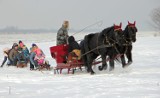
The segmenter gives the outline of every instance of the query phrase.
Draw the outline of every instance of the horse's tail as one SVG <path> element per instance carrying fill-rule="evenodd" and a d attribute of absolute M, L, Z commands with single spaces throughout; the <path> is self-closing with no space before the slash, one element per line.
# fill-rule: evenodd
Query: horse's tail
<path fill-rule="evenodd" d="M 83 49 L 84 48 L 83 52 L 85 53 L 81 55 L 83 55 L 83 58 L 85 62 L 84 62 L 88 72 L 90 72 L 90 67 L 91 65 L 87 62 L 89 62 L 91 58 L 88 52 L 90 51 L 89 44 L 90 35 L 86 35 L 84 38 L 84 42 L 83 47 L 84 45 Z"/>
<path fill-rule="evenodd" d="M 90 51 L 89 46 L 89 35 L 86 35 L 84 39 L 84 46 L 85 52 L 86 52 Z"/>
<path fill-rule="evenodd" d="M 85 52 L 84 40 L 80 42 L 81 55 L 81 58 L 84 63 L 85 66 L 87 66 L 87 59 L 85 54 L 84 56 Z"/>
<path fill-rule="evenodd" d="M 90 51 L 89 44 L 90 39 L 95 35 L 93 34 L 88 34 L 90 35 L 86 35 L 84 39 L 84 44 L 85 50 L 86 52 Z"/>

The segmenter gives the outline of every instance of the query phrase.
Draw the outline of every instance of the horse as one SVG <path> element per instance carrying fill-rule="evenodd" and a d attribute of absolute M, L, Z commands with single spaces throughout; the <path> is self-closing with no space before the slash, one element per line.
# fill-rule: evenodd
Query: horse
<path fill-rule="evenodd" d="M 87 66 L 88 70 L 87 71 L 92 73 L 90 74 L 94 74 L 95 73 L 92 68 L 92 62 L 100 55 L 102 59 L 102 66 L 99 66 L 99 70 L 107 69 L 106 56 L 109 56 L 110 60 L 109 59 L 110 69 L 111 67 L 111 70 L 114 65 L 115 44 L 118 43 L 119 43 L 119 38 L 117 33 L 122 33 L 122 32 L 121 28 L 122 24 L 121 22 L 120 25 L 116 25 L 106 28 L 99 33 L 93 33 L 85 36 L 83 46 L 84 46 L 84 50 L 82 54 L 82 58 L 85 57 L 84 61 L 85 66 Z"/>
<path fill-rule="evenodd" d="M 128 25 L 126 27 L 124 31 L 123 29 L 123 33 L 119 33 L 119 36 L 121 36 L 119 40 L 119 44 L 116 44 L 116 48 L 117 48 L 116 54 L 120 54 L 120 61 L 117 57 L 115 60 L 119 63 L 122 63 L 122 67 L 124 68 L 130 65 L 131 63 L 132 65 L 132 42 L 136 42 L 136 35 L 137 29 L 135 25 L 136 23 L 137 22 L 131 23 L 128 21 Z M 128 61 L 128 63 L 126 63 L 125 56 L 127 57 Z"/>
<path fill-rule="evenodd" d="M 136 21 L 133 22 L 135 23 L 130 23 L 128 20 L 128 24 L 125 29 L 124 31 L 123 29 L 124 40 L 125 38 L 126 42 L 125 48 L 126 46 L 125 54 L 128 60 L 128 61 L 127 65 L 126 63 L 124 67 L 126 67 L 128 65 L 132 64 L 132 50 L 133 46 L 132 48 L 132 43 L 135 43 L 136 41 L 136 34 L 138 31 L 138 30 L 136 26 Z"/>

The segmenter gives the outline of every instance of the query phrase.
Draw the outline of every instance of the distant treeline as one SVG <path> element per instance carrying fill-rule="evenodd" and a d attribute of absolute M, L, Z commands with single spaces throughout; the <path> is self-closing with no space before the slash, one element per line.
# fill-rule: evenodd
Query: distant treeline
<path fill-rule="evenodd" d="M 44 33 L 53 32 L 57 32 L 57 30 L 53 29 L 49 30 L 45 29 L 21 29 L 14 27 L 5 27 L 7 28 L 0 29 L 0 33 Z"/>
<path fill-rule="evenodd" d="M 51 30 L 47 29 L 20 29 L 16 27 L 5 27 L 7 28 L 0 29 L 0 33 L 55 33 L 59 30 L 57 29 L 49 29 Z M 92 29 L 87 30 L 81 31 L 84 32 L 96 32 L 100 30 Z M 78 32 L 82 30 L 69 29 L 69 32 Z"/>

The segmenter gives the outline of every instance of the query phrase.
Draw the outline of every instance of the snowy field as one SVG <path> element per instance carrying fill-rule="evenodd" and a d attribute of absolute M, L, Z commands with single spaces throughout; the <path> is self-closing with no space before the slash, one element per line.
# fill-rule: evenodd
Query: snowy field
<path fill-rule="evenodd" d="M 160 37 L 154 37 L 152 33 L 142 33 L 138 32 L 137 42 L 133 44 L 134 48 L 133 49 L 133 64 L 124 70 L 121 65 L 117 64 L 115 70 L 111 72 L 107 71 L 99 72 L 95 66 L 94 70 L 98 73 L 95 75 L 91 75 L 85 72 L 77 71 L 74 75 L 70 74 L 69 75 L 65 72 L 61 75 L 54 75 L 53 70 L 49 71 L 29 71 L 29 67 L 25 68 L 7 67 L 5 64 L 3 68 L 0 68 L 0 98 L 160 98 L 160 41 Z M 26 44 L 29 49 L 32 43 L 36 43 L 44 52 L 52 67 L 56 65 L 55 61 L 50 57 L 49 47 L 55 45 L 56 34 L 52 33 L 48 33 L 46 34 L 0 34 L 1 37 L 0 42 L 0 51 L 5 47 L 11 47 L 14 42 L 18 42 L 18 40 L 22 40 Z M 75 36 L 77 40 L 82 39 L 85 33 L 81 34 L 78 34 Z M 0 64 L 3 59 L 3 55 L 1 51 L 0 54 Z"/>

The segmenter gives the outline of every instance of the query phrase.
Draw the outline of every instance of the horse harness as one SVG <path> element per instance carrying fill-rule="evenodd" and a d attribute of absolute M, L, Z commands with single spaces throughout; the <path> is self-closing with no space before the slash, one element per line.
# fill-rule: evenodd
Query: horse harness
<path fill-rule="evenodd" d="M 115 43 L 111 44 L 109 40 L 110 39 L 114 41 L 115 42 L 114 40 L 109 37 L 108 39 L 107 35 L 103 41 L 103 44 L 99 46 L 98 41 L 100 40 L 98 40 L 100 32 L 99 34 L 98 32 L 97 43 L 96 42 L 97 46 L 96 48 L 99 55 L 100 54 L 99 50 L 100 48 L 104 48 L 115 47 Z M 107 45 L 104 44 L 108 43 Z M 106 42 L 107 43 L 105 43 L 105 42 Z"/>
<path fill-rule="evenodd" d="M 99 49 L 104 48 L 114 47 L 119 54 L 118 48 L 117 50 L 116 46 L 116 43 L 113 39 L 109 38 L 106 37 L 105 39 L 108 39 L 106 41 L 108 44 L 106 46 L 105 41 L 105 40 L 103 40 L 103 45 L 100 45 L 99 47 L 98 42 L 98 36 L 97 39 L 97 44 L 96 42 L 97 46 L 97 47 L 81 55 L 81 57 L 95 50 L 97 50 L 98 54 L 100 54 Z M 109 42 L 108 38 L 109 39 L 112 40 L 114 43 L 113 44 Z M 99 32 L 98 35 L 99 37 Z"/>
<path fill-rule="evenodd" d="M 103 39 L 103 44 L 102 45 L 98 45 L 98 40 L 100 32 L 99 34 L 98 32 L 97 43 L 96 41 L 97 47 L 81 55 L 81 57 L 88 54 L 89 53 L 95 50 L 97 50 L 98 54 L 100 54 L 99 49 L 104 48 L 114 47 L 117 53 L 120 54 L 119 50 L 117 49 L 116 44 L 117 42 L 111 38 L 106 36 L 104 40 Z M 115 43 L 110 43 L 109 39 L 113 41 Z M 130 44 L 125 44 L 125 46 L 128 46 Z M 106 42 L 106 43 L 105 44 L 105 42 Z M 107 43 L 109 44 L 106 44 Z M 127 50 L 127 49 L 126 48 L 126 50 Z"/>

